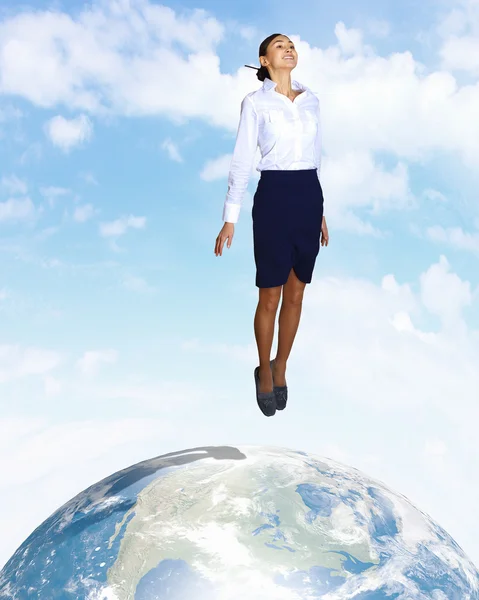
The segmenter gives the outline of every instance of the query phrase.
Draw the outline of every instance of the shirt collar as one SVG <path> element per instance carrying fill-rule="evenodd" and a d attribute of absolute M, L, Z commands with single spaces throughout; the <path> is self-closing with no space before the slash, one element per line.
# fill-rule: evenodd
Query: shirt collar
<path fill-rule="evenodd" d="M 274 89 L 277 85 L 277 83 L 273 81 L 266 77 L 264 80 L 263 85 L 263 89 L 266 91 L 274 90 Z M 292 80 L 292 88 L 296 90 L 309 91 L 309 88 L 295 80 Z"/>

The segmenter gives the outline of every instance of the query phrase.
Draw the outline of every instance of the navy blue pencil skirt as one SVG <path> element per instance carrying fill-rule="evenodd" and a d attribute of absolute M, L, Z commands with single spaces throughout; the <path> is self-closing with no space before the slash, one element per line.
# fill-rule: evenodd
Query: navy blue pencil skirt
<path fill-rule="evenodd" d="M 292 267 L 298 279 L 305 283 L 311 282 L 316 259 L 319 252 L 324 199 L 316 168 L 307 170 L 268 170 L 262 171 L 254 197 L 252 210 L 254 253 L 256 268 L 256 286 L 260 288 L 280 286 L 286 283 Z"/>

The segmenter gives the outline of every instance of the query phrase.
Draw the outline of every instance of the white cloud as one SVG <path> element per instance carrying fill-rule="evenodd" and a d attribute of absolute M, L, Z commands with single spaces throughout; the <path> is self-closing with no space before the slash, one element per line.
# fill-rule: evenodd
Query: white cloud
<path fill-rule="evenodd" d="M 448 477 L 450 471 L 455 468 L 454 461 L 452 460 L 446 444 L 443 440 L 436 438 L 427 439 L 424 445 L 422 454 L 419 458 L 422 462 L 426 470 L 437 477 Z"/>
<path fill-rule="evenodd" d="M 479 75 L 479 3 L 475 0 L 460 0 L 452 4 L 454 8 L 439 22 L 438 33 L 443 39 L 443 44 L 440 51 L 440 55 L 442 59 L 442 65 L 444 69 L 465 71 L 475 75 Z"/>
<path fill-rule="evenodd" d="M 391 30 L 391 26 L 389 22 L 385 20 L 375 19 L 369 19 L 367 25 L 367 29 L 370 34 L 376 37 L 381 38 L 385 38 L 390 34 Z"/>
<path fill-rule="evenodd" d="M 457 153 L 472 168 L 477 167 L 479 154 L 479 121 L 475 118 L 476 106 L 479 102 L 479 88 L 459 85 L 452 75 L 446 71 L 428 72 L 409 52 L 393 53 L 387 57 L 381 57 L 369 49 L 367 53 L 357 47 L 347 37 L 356 53 L 353 57 L 344 56 L 336 46 L 325 49 L 312 48 L 305 42 L 298 40 L 297 44 L 301 62 L 297 74 L 298 79 L 306 81 L 321 99 L 324 147 L 328 156 L 338 158 L 347 152 L 374 153 L 384 151 L 403 159 L 425 162 L 437 152 Z"/>
<path fill-rule="evenodd" d="M 61 116 L 54 117 L 46 124 L 45 129 L 47 134 L 54 145 L 60 147 L 62 150 L 67 151 L 83 142 L 91 139 L 93 128 L 91 120 L 85 114 L 69 120 Z"/>
<path fill-rule="evenodd" d="M 437 190 L 430 188 L 426 189 L 422 192 L 422 197 L 425 199 L 443 203 L 447 201 L 447 199 L 444 194 L 443 194 Z"/>
<path fill-rule="evenodd" d="M 76 222 L 82 223 L 87 221 L 91 219 L 98 211 L 90 204 L 81 205 L 76 207 L 74 212 L 73 217 Z"/>
<path fill-rule="evenodd" d="M 60 260 L 56 258 L 53 258 L 49 259 L 45 259 L 41 260 L 38 264 L 43 268 L 50 269 L 59 268 L 66 265 L 65 264 L 65 263 Z"/>
<path fill-rule="evenodd" d="M 451 37 L 445 42 L 441 52 L 445 69 L 458 70 L 463 70 L 475 73 L 479 73 L 479 39 L 472 36 L 465 36 L 461 38 Z"/>
<path fill-rule="evenodd" d="M 203 168 L 200 174 L 201 179 L 205 181 L 212 181 L 224 178 L 227 178 L 231 164 L 232 154 L 225 154 L 207 162 Z"/>
<path fill-rule="evenodd" d="M 0 223 L 9 221 L 10 222 L 15 222 L 28 220 L 34 217 L 35 213 L 35 208 L 33 202 L 28 198 L 11 198 L 4 202 L 0 202 Z"/>
<path fill-rule="evenodd" d="M 176 161 L 174 162 L 182 163 L 183 159 L 176 144 L 169 139 L 167 139 L 163 142 L 162 147 L 165 151 L 166 150 L 171 160 Z"/>
<path fill-rule="evenodd" d="M 469 0 L 452 0 L 445 5 L 446 12 L 440 15 L 437 27 L 437 32 L 442 38 L 446 38 L 450 35 L 462 35 L 467 29 L 467 7 L 469 3 Z"/>
<path fill-rule="evenodd" d="M 417 338 L 427 344 L 432 344 L 436 341 L 435 333 L 422 331 L 415 327 L 408 312 L 400 310 L 390 318 L 390 324 L 399 332 L 404 332 Z"/>
<path fill-rule="evenodd" d="M 44 240 L 49 238 L 59 232 L 60 228 L 57 226 L 51 226 L 43 229 L 37 233 L 35 234 L 34 239 L 37 240 Z"/>
<path fill-rule="evenodd" d="M 356 217 L 354 213 L 354 209 L 367 209 L 372 215 L 388 210 L 405 210 L 415 206 L 416 202 L 409 186 L 408 170 L 405 164 L 399 162 L 392 170 L 388 171 L 381 165 L 376 163 L 369 153 L 351 152 L 336 158 L 325 158 L 321 176 L 322 186 L 325 199 L 325 208 L 328 221 L 334 228 L 354 231 L 358 233 L 379 234 L 372 224 Z"/>
<path fill-rule="evenodd" d="M 146 280 L 141 277 L 135 276 L 130 275 L 125 277 L 122 281 L 122 286 L 127 290 L 139 293 L 149 293 L 154 291 L 154 287 L 150 286 Z"/>
<path fill-rule="evenodd" d="M 103 350 L 86 351 L 82 357 L 77 362 L 77 368 L 85 375 L 89 376 L 96 375 L 103 364 L 112 364 L 116 363 L 118 356 L 117 350 L 107 349 Z"/>
<path fill-rule="evenodd" d="M 0 288 L 0 301 L 3 301 L 7 299 L 8 298 L 8 294 L 5 288 Z"/>
<path fill-rule="evenodd" d="M 444 441 L 439 439 L 432 439 L 427 441 L 425 444 L 424 449 L 425 454 L 435 456 L 444 456 L 447 452 L 447 447 Z"/>
<path fill-rule="evenodd" d="M 61 356 L 56 352 L 34 347 L 23 347 L 19 345 L 0 345 L 0 384 L 17 379 L 34 375 L 43 375 L 55 369 L 61 362 Z"/>
<path fill-rule="evenodd" d="M 44 377 L 44 389 L 46 397 L 50 397 L 58 395 L 62 390 L 62 386 L 59 380 L 54 377 L 48 375 Z"/>
<path fill-rule="evenodd" d="M 54 186 L 50 186 L 46 187 L 41 187 L 40 192 L 44 198 L 46 198 L 50 207 L 54 207 L 56 203 L 57 199 L 70 193 L 70 189 Z"/>
<path fill-rule="evenodd" d="M 451 227 L 445 228 L 441 226 L 434 226 L 427 228 L 426 235 L 429 240 L 443 244 L 445 244 L 458 249 L 473 252 L 479 254 L 479 232 L 470 233 L 465 231 L 459 227 Z"/>
<path fill-rule="evenodd" d="M 17 119 L 21 118 L 23 115 L 22 111 L 16 107 L 12 106 L 0 106 L 0 123 L 10 122 Z"/>
<path fill-rule="evenodd" d="M 19 160 L 21 165 L 25 165 L 32 161 L 38 161 L 42 158 L 43 149 L 40 143 L 35 142 L 28 145 L 27 149 L 23 152 Z"/>
<path fill-rule="evenodd" d="M 182 420 L 185 427 L 189 427 L 192 423 L 186 423 L 187 415 L 191 415 L 192 407 L 200 407 L 211 401 L 211 390 L 205 390 L 204 386 L 188 379 L 184 380 L 178 380 L 169 378 L 161 379 L 155 378 L 155 382 L 151 383 L 140 378 L 126 378 L 122 381 L 117 381 L 99 386 L 93 391 L 98 397 L 104 400 L 121 401 L 133 405 L 137 410 L 140 406 L 144 411 L 152 411 L 156 414 L 165 411 L 165 415 L 169 413 L 169 407 L 174 406 L 176 411 L 183 415 Z M 183 443 L 189 443 L 186 437 Z"/>
<path fill-rule="evenodd" d="M 256 41 L 256 39 L 258 39 L 260 34 L 257 28 L 253 26 L 240 26 L 239 28 L 239 32 L 241 36 L 242 37 L 249 42 L 252 41 Z"/>
<path fill-rule="evenodd" d="M 364 48 L 363 43 L 363 35 L 361 30 L 357 29 L 347 28 L 343 22 L 339 22 L 335 27 L 335 34 L 338 40 L 339 47 L 344 55 L 354 55 L 361 54 Z"/>
<path fill-rule="evenodd" d="M 405 415 L 414 406 L 419 412 L 424 406 L 454 414 L 460 405 L 475 414 L 478 410 L 475 391 L 479 388 L 479 372 L 475 367 L 479 360 L 479 336 L 465 326 L 463 310 L 472 306 L 474 296 L 470 282 L 462 280 L 453 272 L 446 258 L 442 257 L 419 276 L 419 291 L 414 293 L 412 284 L 400 284 L 392 274 L 385 276 L 379 285 L 362 279 L 331 277 L 317 278 L 308 288 L 303 304 L 302 321 L 309 325 L 302 329 L 295 347 L 293 360 L 297 385 L 304 379 L 304 393 L 320 367 L 319 385 L 324 398 L 346 399 L 370 407 L 381 407 L 382 411 L 404 410 Z M 253 343 L 247 347 L 227 344 L 209 346 L 192 339 L 185 347 L 190 351 L 209 352 L 220 355 L 229 354 L 237 361 L 257 360 L 257 351 Z M 437 316 L 440 323 L 430 327 L 424 326 Z"/>
<path fill-rule="evenodd" d="M 0 448 L 2 451 L 9 448 L 16 443 L 23 442 L 26 436 L 36 432 L 45 424 L 45 420 L 42 418 L 27 418 L 15 417 L 5 418 L 6 417 L 0 419 Z"/>
<path fill-rule="evenodd" d="M 100 224 L 100 234 L 104 237 L 118 237 L 124 235 L 129 228 L 136 229 L 143 229 L 146 224 L 146 217 L 138 217 L 130 215 L 131 216 L 124 216 L 111 222 Z"/>
<path fill-rule="evenodd" d="M 431 266 L 429 270 L 421 275 L 420 281 L 421 285 L 421 299 L 423 304 L 430 313 L 438 316 L 441 320 L 444 328 L 452 325 L 456 328 L 462 321 L 462 312 L 464 308 L 472 303 L 472 296 L 470 283 L 462 281 L 457 274 L 450 272 L 450 265 L 445 257 L 441 256 L 438 263 Z"/>
<path fill-rule="evenodd" d="M 233 360 L 248 361 L 256 354 L 256 347 L 254 343 L 252 343 L 246 346 L 240 344 L 220 343 L 207 344 L 203 343 L 197 338 L 192 338 L 182 342 L 181 346 L 185 351 L 204 354 L 229 355 Z"/>
<path fill-rule="evenodd" d="M 27 183 L 19 178 L 15 175 L 8 176 L 3 176 L 1 182 L 1 186 L 6 189 L 8 193 L 15 195 L 17 194 L 23 196 L 27 194 L 28 188 Z"/>
<path fill-rule="evenodd" d="M 170 82 L 171 89 L 177 90 L 177 84 L 184 80 L 186 62 L 171 50 L 177 43 L 192 56 L 186 61 L 194 63 L 198 57 L 203 58 L 202 65 L 196 65 L 207 74 L 212 59 L 211 48 L 222 39 L 223 29 L 221 24 L 202 10 L 194 10 L 184 17 L 178 15 L 170 8 L 139 0 L 124 3 L 103 3 L 99 6 L 85 8 L 74 18 L 64 13 L 41 11 L 34 13 L 24 12 L 4 21 L 0 27 L 2 84 L 0 92 L 20 95 L 43 107 L 52 107 L 59 103 L 90 112 L 101 112 L 105 106 L 112 105 L 128 113 L 135 113 L 140 106 L 147 112 L 158 103 L 158 89 L 164 89 L 165 76 Z M 198 94 L 186 94 L 191 97 L 185 100 L 191 105 Z M 182 102 L 181 93 L 175 93 L 175 102 Z M 158 70 L 158 63 L 162 63 L 161 76 Z"/>
<path fill-rule="evenodd" d="M 98 185 L 98 183 L 95 177 L 92 173 L 88 172 L 84 172 L 86 173 L 81 173 L 80 176 L 83 180 L 86 183 L 92 185 Z"/>

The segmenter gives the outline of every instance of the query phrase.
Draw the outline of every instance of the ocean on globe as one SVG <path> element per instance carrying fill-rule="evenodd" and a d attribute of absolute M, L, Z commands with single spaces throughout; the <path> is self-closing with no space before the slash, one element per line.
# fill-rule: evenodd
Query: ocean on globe
<path fill-rule="evenodd" d="M 0 572 L 0 599 L 75 600 L 384 600 L 479 600 L 479 572 L 452 538 L 439 526 L 402 496 L 357 470 L 322 457 L 282 448 L 221 446 L 190 449 L 157 457 L 125 469 L 86 489 L 54 513 L 30 535 Z"/>

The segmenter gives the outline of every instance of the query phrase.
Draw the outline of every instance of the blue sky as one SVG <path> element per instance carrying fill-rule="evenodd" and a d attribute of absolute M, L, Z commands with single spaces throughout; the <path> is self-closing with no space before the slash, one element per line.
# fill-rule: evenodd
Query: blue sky
<path fill-rule="evenodd" d="M 273 444 L 323 454 L 361 469 L 402 493 L 438 521 L 479 564 L 479 546 L 471 520 L 479 499 L 477 421 L 479 338 L 479 204 L 478 200 L 479 134 L 479 8 L 476 0 L 412 3 L 339 1 L 335 3 L 219 2 L 155 4 L 147 1 L 103 1 L 88 6 L 75 2 L 0 3 L 0 405 L 1 527 L 9 533 L 0 542 L 0 563 L 4 563 L 32 529 L 66 500 L 100 478 L 145 458 L 201 444 Z M 300 58 L 293 76 L 313 89 L 321 100 L 324 149 L 322 180 L 331 241 L 318 258 L 314 279 L 306 291 L 302 319 L 287 371 L 291 399 L 287 411 L 268 421 L 255 404 L 253 373 L 257 358 L 252 325 L 256 300 L 250 207 L 258 175 L 253 172 L 231 248 L 218 258 L 213 251 L 221 220 L 228 166 L 243 96 L 260 85 L 253 72 L 242 65 L 256 63 L 259 41 L 276 30 L 294 39 Z"/>

